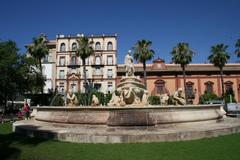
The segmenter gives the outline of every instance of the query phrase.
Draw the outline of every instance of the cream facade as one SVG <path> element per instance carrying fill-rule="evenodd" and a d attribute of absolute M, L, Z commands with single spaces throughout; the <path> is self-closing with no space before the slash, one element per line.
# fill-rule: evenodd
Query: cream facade
<path fill-rule="evenodd" d="M 117 39 L 116 35 L 90 35 L 92 36 L 87 36 L 93 43 L 94 54 L 90 56 L 90 57 L 86 59 L 86 66 L 87 80 L 89 85 L 97 90 L 102 92 L 106 94 L 106 93 L 114 91 L 115 87 L 115 83 L 117 70 L 116 64 L 117 66 Z M 56 89 L 61 92 L 72 90 L 74 92 L 84 92 L 84 83 L 83 64 L 81 59 L 76 56 L 77 40 L 80 37 L 84 36 L 83 34 L 79 34 L 76 36 L 70 36 L 58 35 L 56 39 L 56 75 L 55 79 L 56 85 Z"/>

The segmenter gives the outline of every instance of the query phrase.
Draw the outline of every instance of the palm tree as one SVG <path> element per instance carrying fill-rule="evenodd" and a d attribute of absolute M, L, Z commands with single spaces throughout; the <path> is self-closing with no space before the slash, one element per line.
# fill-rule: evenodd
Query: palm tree
<path fill-rule="evenodd" d="M 142 63 L 143 64 L 144 76 L 144 84 L 146 87 L 147 89 L 147 85 L 146 78 L 147 80 L 146 73 L 146 63 L 147 61 L 152 59 L 154 55 L 154 50 L 150 49 L 150 48 L 152 44 L 152 42 L 147 40 L 139 40 L 135 45 L 133 48 L 134 52 L 134 56 L 133 54 L 135 60 Z"/>
<path fill-rule="evenodd" d="M 236 50 L 235 51 L 235 55 L 236 53 L 237 57 L 240 57 L 240 39 L 238 39 L 235 45 Z"/>
<path fill-rule="evenodd" d="M 172 55 L 172 61 L 176 64 L 180 64 L 182 69 L 183 75 L 184 84 L 185 100 L 186 98 L 186 75 L 185 71 L 186 67 L 190 62 L 191 64 L 192 58 L 192 57 L 194 53 L 189 47 L 189 44 L 188 43 L 184 43 L 180 42 L 182 43 L 178 43 L 176 47 L 174 47 L 171 53 Z"/>
<path fill-rule="evenodd" d="M 86 57 L 87 59 L 90 55 L 94 54 L 94 49 L 93 51 L 92 44 L 94 42 L 89 42 L 88 38 L 86 37 L 81 37 L 77 40 L 78 44 L 78 47 L 76 51 L 76 55 L 80 57 L 82 60 L 83 66 L 84 80 L 85 94 L 87 90 L 88 93 L 88 87 L 86 73 L 86 61 L 85 63 Z"/>
<path fill-rule="evenodd" d="M 228 46 L 223 44 L 218 44 L 216 45 L 211 47 L 211 53 L 212 53 L 208 58 L 208 59 L 214 66 L 219 68 L 220 70 L 221 81 L 222 87 L 222 99 L 224 96 L 224 87 L 223 72 L 223 68 L 229 59 L 230 57 L 228 52 L 227 51 Z"/>
<path fill-rule="evenodd" d="M 47 55 L 49 50 L 47 46 L 47 41 L 48 43 L 47 37 L 43 34 L 39 35 L 41 36 L 35 37 L 33 39 L 33 44 L 29 45 L 27 48 L 28 53 L 34 58 L 38 60 L 39 67 L 41 75 L 43 75 L 42 72 L 42 64 L 41 60 Z M 41 88 L 41 92 L 43 93 L 43 85 Z"/>

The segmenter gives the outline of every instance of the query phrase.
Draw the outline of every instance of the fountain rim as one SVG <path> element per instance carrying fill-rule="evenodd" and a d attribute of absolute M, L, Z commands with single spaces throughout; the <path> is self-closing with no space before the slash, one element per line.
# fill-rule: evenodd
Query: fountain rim
<path fill-rule="evenodd" d="M 128 105 L 123 107 L 119 106 L 82 106 L 73 106 L 75 107 L 67 106 L 44 106 L 34 107 L 38 110 L 138 110 L 155 109 L 180 109 L 178 110 L 185 109 L 200 109 L 215 108 L 224 107 L 224 104 L 203 104 L 199 105 L 190 105 L 176 106 L 172 105 L 166 106 L 157 105 L 139 106 Z"/>

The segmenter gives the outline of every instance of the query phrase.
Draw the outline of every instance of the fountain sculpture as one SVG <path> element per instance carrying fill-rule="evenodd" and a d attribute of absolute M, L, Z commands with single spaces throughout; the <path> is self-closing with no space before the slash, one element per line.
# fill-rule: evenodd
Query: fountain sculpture
<path fill-rule="evenodd" d="M 112 98 L 107 106 L 99 106 L 99 100 L 93 95 L 92 106 L 76 107 L 76 102 L 72 94 L 68 94 L 68 107 L 62 107 L 45 106 L 37 107 L 35 117 L 31 120 L 15 122 L 13 125 L 13 130 L 18 133 L 33 136 L 41 136 L 65 141 L 89 143 L 115 143 L 138 142 L 150 142 L 163 141 L 184 140 L 195 139 L 233 133 L 240 132 L 240 120 L 230 120 L 224 117 L 225 113 L 222 105 L 185 105 L 184 97 L 182 99 L 182 88 L 178 89 L 173 96 L 174 104 L 180 106 L 167 106 L 168 95 L 161 95 L 161 103 L 166 106 L 155 105 L 148 105 L 148 92 L 139 77 L 134 75 L 134 68 L 133 59 L 129 52 L 125 58 L 126 75 L 121 78 L 120 82 L 117 86 L 116 91 L 112 93 Z"/>

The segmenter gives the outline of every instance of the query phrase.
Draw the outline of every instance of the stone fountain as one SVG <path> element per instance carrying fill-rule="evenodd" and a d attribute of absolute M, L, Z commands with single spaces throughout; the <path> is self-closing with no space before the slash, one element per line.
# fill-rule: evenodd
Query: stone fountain
<path fill-rule="evenodd" d="M 122 77 L 108 105 L 104 107 L 96 106 L 95 105 L 97 101 L 96 97 L 91 107 L 73 107 L 69 106 L 65 107 L 41 106 L 36 108 L 37 111 L 34 118 L 30 120 L 14 122 L 13 129 L 16 133 L 32 136 L 38 136 L 65 141 L 85 143 L 118 143 L 141 142 L 147 142 L 170 141 L 196 139 L 240 132 L 240 120 L 238 119 L 225 118 L 225 113 L 223 109 L 223 105 L 193 105 L 171 106 L 153 106 L 148 104 L 148 93 L 140 78 L 134 75 L 134 68 L 133 59 L 129 52 L 125 58 L 126 75 Z M 177 101 L 180 98 L 176 96 Z"/>

